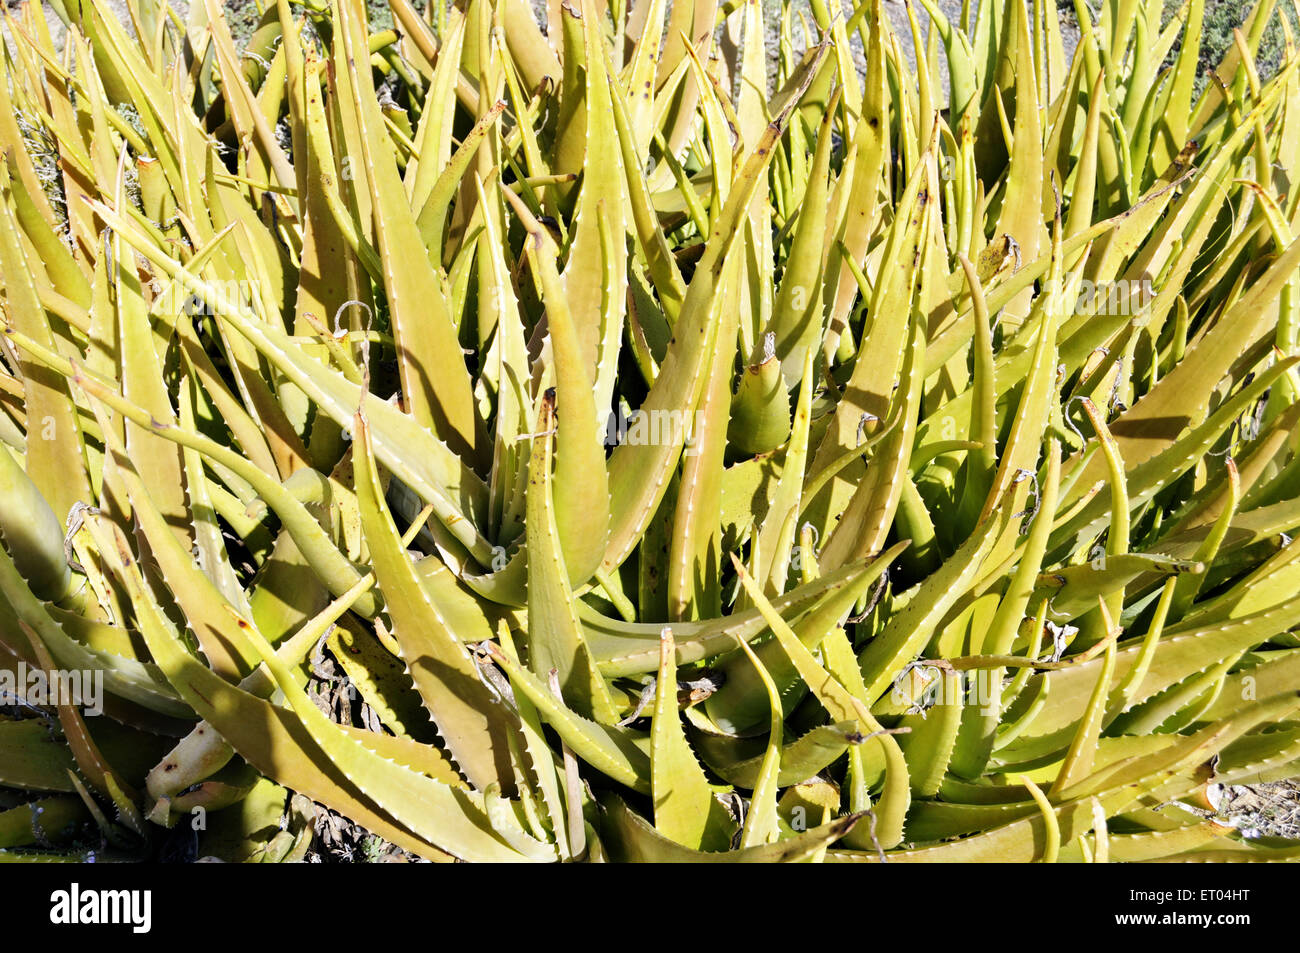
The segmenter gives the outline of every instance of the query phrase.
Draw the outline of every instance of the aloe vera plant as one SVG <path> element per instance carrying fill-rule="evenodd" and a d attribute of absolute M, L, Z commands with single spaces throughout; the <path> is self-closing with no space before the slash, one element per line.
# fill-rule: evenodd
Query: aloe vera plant
<path fill-rule="evenodd" d="M 1209 786 L 1300 774 L 1300 540 L 1300 241 L 1300 57 L 1278 2 L 1258 0 L 1210 84 L 1196 83 L 1204 0 L 1190 0 L 1165 24 L 1156 3 L 1075 4 L 1082 36 L 1067 60 L 1055 4 L 985 4 L 965 23 L 926 0 L 906 8 L 915 69 L 880 3 L 770 7 L 756 0 L 552 4 L 539 17 L 521 0 L 461 0 L 447 8 L 390 0 L 394 29 L 372 29 L 358 0 L 275 0 L 241 50 L 214 0 L 192 4 L 186 20 L 157 0 L 128 0 L 129 30 L 102 0 L 69 0 L 62 48 L 36 3 L 11 16 L 0 96 L 0 675 L 18 699 L 0 715 L 0 860 L 148 858 L 177 826 L 199 831 L 199 853 L 240 860 L 299 860 L 310 845 L 314 803 L 422 859 L 488 861 L 1091 861 L 1296 859 L 1296 844 L 1248 838 L 1205 816 Z M 1281 68 L 1262 79 L 1254 58 L 1270 21 L 1286 35 Z M 103 690 L 99 705 L 53 690 L 74 673 Z M 354 705 L 321 688 L 328 655 Z"/>

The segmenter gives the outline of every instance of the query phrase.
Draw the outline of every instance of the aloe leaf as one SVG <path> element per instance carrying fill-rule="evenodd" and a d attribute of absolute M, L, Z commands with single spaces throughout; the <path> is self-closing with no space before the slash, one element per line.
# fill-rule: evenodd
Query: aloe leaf
<path fill-rule="evenodd" d="M 546 679 L 548 672 L 556 672 L 561 689 L 579 712 L 603 724 L 611 724 L 618 720 L 609 689 L 586 642 L 578 613 L 577 600 L 569 585 L 567 567 L 560 540 L 552 489 L 551 458 L 551 429 L 555 420 L 550 393 L 543 398 L 538 424 L 542 428 L 541 435 L 535 438 L 530 466 L 526 529 L 529 574 L 528 599 L 528 663 L 534 674 Z"/>
<path fill-rule="evenodd" d="M 586 146 L 568 263 L 563 275 L 565 295 L 577 327 L 587 368 L 594 385 L 594 401 L 598 412 L 610 408 L 617 368 L 617 351 L 622 338 L 627 289 L 626 221 L 627 181 L 617 135 L 612 100 L 614 83 L 606 58 L 607 48 L 598 19 L 602 13 L 594 0 L 581 0 L 585 77 L 584 105 Z M 601 240 L 599 218 L 617 240 L 607 244 Z M 603 270 L 591 267 L 592 261 L 605 258 Z"/>
<path fill-rule="evenodd" d="M 64 842 L 88 816 L 84 805 L 76 798 L 52 796 L 31 801 L 0 812 L 0 845 L 6 850 L 17 847 L 35 847 L 43 844 Z"/>
<path fill-rule="evenodd" d="M 16 461 L 7 447 L 0 445 L 0 534 L 17 570 L 37 597 L 45 601 L 56 602 L 68 595 L 73 585 L 72 575 L 63 548 L 63 534 L 60 522 L 31 478 Z"/>
<path fill-rule="evenodd" d="M 910 319 L 913 284 L 929 199 L 920 199 L 924 170 L 919 170 L 909 179 L 888 234 L 882 255 L 885 259 L 905 261 L 905 270 L 886 269 L 872 295 L 872 308 L 883 317 L 868 326 L 859 350 L 877 355 L 877 359 L 856 361 L 843 399 L 837 403 L 834 417 L 808 469 L 814 479 L 850 446 L 860 443 L 865 420 L 879 430 L 894 404 L 911 415 L 919 400 L 911 398 L 920 385 L 917 379 L 924 365 L 924 347 L 919 355 L 912 347 L 914 341 L 924 342 L 924 329 Z M 834 513 L 853 495 L 849 489 L 859 479 L 862 467 L 855 465 L 835 478 L 824 495 L 827 512 Z M 896 410 L 907 434 L 889 439 L 896 445 L 892 459 L 898 458 L 897 446 L 906 446 L 910 458 L 912 433 L 916 427 L 909 417 Z M 857 520 L 846 523 L 841 518 L 842 536 L 858 537 L 850 528 Z M 827 340 L 836 336 L 836 318 L 833 312 L 828 323 Z M 911 375 L 905 378 L 896 375 L 900 364 L 912 369 Z M 904 378 L 910 382 L 894 396 L 894 385 Z M 846 254 L 854 254 L 845 244 Z M 886 488 L 895 485 L 887 479 Z"/>
<path fill-rule="evenodd" d="M 683 457 L 668 556 L 667 596 L 669 617 L 672 621 L 716 614 L 721 611 L 721 542 L 719 529 L 725 452 L 731 443 L 735 418 L 727 422 L 734 403 L 730 388 L 738 330 L 737 307 L 739 303 L 738 261 L 724 273 L 724 282 L 717 304 L 718 312 L 712 357 L 695 414 L 685 417 L 681 425 L 690 432 L 683 436 Z"/>
<path fill-rule="evenodd" d="M 84 778 L 99 791 L 110 798 L 116 806 L 120 817 L 137 834 L 144 835 L 143 823 L 134 802 L 137 795 L 107 761 L 89 730 L 77 705 L 63 698 L 57 705 L 58 717 L 65 738 L 76 762 L 78 775 Z M 24 629 L 38 662 L 48 680 L 56 677 L 56 669 L 52 658 L 40 638 L 29 626 Z M 74 783 L 78 783 L 74 774 Z"/>
<path fill-rule="evenodd" d="M 193 717 L 190 708 L 182 702 L 160 671 L 152 664 L 83 645 L 64 632 L 42 604 L 24 583 L 7 553 L 0 552 L 0 592 L 16 617 L 35 631 L 60 667 L 72 671 L 103 672 L 105 689 L 155 712 L 178 718 Z"/>
<path fill-rule="evenodd" d="M 520 730 L 524 743 L 523 750 L 531 765 L 533 775 L 558 849 L 562 857 L 573 857 L 574 845 L 570 844 L 565 819 L 565 804 L 560 789 L 561 781 L 554 754 L 549 747 L 536 709 L 523 693 L 515 694 L 515 705 L 519 714 Z M 517 656 L 508 626 L 501 625 L 498 630 L 499 641 L 503 651 L 517 662 Z"/>
<path fill-rule="evenodd" d="M 488 109 L 466 136 L 429 189 L 426 201 L 419 208 L 417 224 L 425 246 L 433 250 L 434 264 L 439 264 L 443 256 L 438 250 L 447 246 L 446 222 L 453 199 L 480 147 L 505 109 L 506 102 L 500 100 Z"/>
<path fill-rule="evenodd" d="M 1276 259 L 1242 299 L 1220 317 L 1214 326 L 1188 353 L 1184 360 L 1147 395 L 1112 425 L 1125 457 L 1132 465 L 1141 463 L 1178 436 L 1182 428 L 1195 427 L 1207 416 L 1210 393 L 1240 354 L 1244 352 L 1261 331 L 1259 316 L 1264 315 L 1300 262 L 1300 244 L 1296 243 Z"/>
<path fill-rule="evenodd" d="M 604 803 L 605 817 L 603 828 L 613 859 L 622 862 L 682 863 L 792 863 L 808 859 L 839 839 L 861 819 L 856 815 L 836 819 L 791 838 L 738 850 L 709 853 L 691 850 L 658 835 L 650 825 L 638 816 L 617 796 L 610 796 Z"/>
<path fill-rule="evenodd" d="M 27 435 L 25 473 L 38 485 L 46 488 L 57 515 L 68 513 L 75 502 L 92 500 L 81 427 L 68 384 L 51 370 L 32 360 L 21 360 L 18 366 L 24 382 L 24 398 L 29 419 L 40 424 Z M 12 187 L 6 167 L 0 169 L 0 262 L 6 277 L 6 325 L 31 336 L 45 347 L 54 347 L 55 340 L 31 276 L 32 272 L 18 238 L 17 229 L 8 199 Z"/>
<path fill-rule="evenodd" d="M 796 739 L 782 745 L 780 751 L 778 786 L 785 787 L 810 779 L 842 757 L 852 747 L 866 740 L 856 729 L 856 721 L 847 721 L 815 727 Z M 697 732 L 692 737 L 701 757 L 710 769 L 729 782 L 743 788 L 754 789 L 767 747 L 765 740 Z"/>
<path fill-rule="evenodd" d="M 364 165 L 375 214 L 375 234 L 384 274 L 384 287 L 393 319 L 400 374 L 413 417 L 456 450 L 476 462 L 482 452 L 482 423 L 475 412 L 469 376 L 432 267 L 424 257 L 406 255 L 408 249 L 422 247 L 414 216 L 406 203 L 388 137 L 380 131 L 382 127 L 369 70 L 356 68 L 356 59 L 368 60 L 357 51 L 364 46 L 361 27 L 348 1 L 334 4 L 341 40 L 336 53 L 336 70 L 348 75 L 352 99 L 343 112 L 357 128 L 361 154 L 355 158 Z M 433 308 L 432 314 L 417 319 L 416 309 Z"/>
<path fill-rule="evenodd" d="M 244 642 L 236 627 L 236 612 L 247 607 L 233 604 L 202 571 L 159 509 L 126 450 L 106 426 L 104 430 L 107 450 L 112 454 L 132 505 L 133 513 L 149 546 L 164 581 L 179 605 L 193 621 L 193 629 L 213 669 L 224 677 L 245 675 L 256 665 L 256 659 L 244 649 Z"/>
<path fill-rule="evenodd" d="M 981 565 L 1001 536 L 1009 520 L 1009 508 L 1005 505 L 994 511 L 994 516 L 982 524 L 942 566 L 922 583 L 904 609 L 892 618 L 881 632 L 861 653 L 859 657 L 867 698 L 872 701 L 882 696 L 903 669 L 927 647 L 944 617 L 972 584 Z"/>
<path fill-rule="evenodd" d="M 30 790 L 57 792 L 71 792 L 75 789 L 68 772 L 75 767 L 75 761 L 70 750 L 38 720 L 0 722 L 0 748 L 5 754 L 0 771 L 0 778 L 5 785 Z"/>
<path fill-rule="evenodd" d="M 510 777 L 507 736 L 510 729 L 507 714 L 482 679 L 468 651 L 455 635 L 422 583 L 386 510 L 370 444 L 370 427 L 364 416 L 358 415 L 354 427 L 354 468 L 363 529 L 378 582 L 393 624 L 393 633 L 401 649 L 401 656 L 449 752 L 471 783 L 481 790 L 494 783 L 504 787 Z"/>
<path fill-rule="evenodd" d="M 596 723 L 585 718 L 569 709 L 551 693 L 542 681 L 516 661 L 489 646 L 488 650 L 508 674 L 512 687 L 527 698 L 539 715 L 584 762 L 616 781 L 642 793 L 651 793 L 651 772 L 649 739 L 630 730 Z"/>
<path fill-rule="evenodd" d="M 579 608 L 588 645 L 606 677 L 641 674 L 657 669 L 658 636 L 663 624 L 651 623 L 629 623 L 607 617 L 580 603 Z M 734 647 L 736 635 L 750 642 L 763 633 L 766 626 L 763 614 L 756 607 L 713 619 L 673 624 L 678 664 L 683 665 L 726 652 Z M 864 560 L 826 574 L 770 601 L 776 612 L 795 618 L 816 606 L 825 608 L 829 599 L 860 582 L 874 564 Z M 872 579 L 887 567 L 887 561 L 881 558 Z"/>
<path fill-rule="evenodd" d="M 704 253 L 688 289 L 675 332 L 675 340 L 660 368 L 660 373 L 640 410 L 650 415 L 676 412 L 680 416 L 694 411 L 705 377 L 715 324 L 711 318 L 718 283 L 737 234 L 740 221 L 771 160 L 776 143 L 796 103 L 812 77 L 807 73 L 750 153 L 738 175 L 726 205 L 713 228 Z M 611 501 L 611 532 L 603 565 L 607 572 L 617 568 L 627 557 L 662 499 L 669 471 L 678 463 L 685 441 L 676 438 L 658 445 L 619 445 L 612 454 L 608 467 Z"/>
<path fill-rule="evenodd" d="M 740 639 L 740 647 L 761 678 L 768 699 L 769 715 L 769 731 L 765 751 L 757 770 L 750 805 L 741 832 L 741 848 L 749 847 L 777 840 L 778 826 L 777 799 L 783 726 L 780 702 L 775 684 L 758 658 L 744 641 Z"/>
<path fill-rule="evenodd" d="M 791 388 L 801 376 L 807 352 L 815 347 L 823 331 L 823 282 L 828 267 L 825 253 L 832 135 L 830 130 L 834 109 L 828 110 L 819 133 L 817 149 L 809 175 L 809 183 L 797 222 L 786 268 L 783 273 L 766 332 L 774 335 L 774 352 L 779 359 L 786 387 Z"/>
<path fill-rule="evenodd" d="M 884 34 L 879 25 L 884 17 L 883 6 L 874 0 L 871 9 L 873 23 L 878 27 L 864 35 L 866 71 L 862 105 L 850 142 L 849 151 L 853 158 L 850 175 L 841 175 L 836 188 L 836 203 L 845 210 L 837 223 L 836 237 L 845 249 L 849 260 L 860 264 L 866 257 L 875 223 L 877 204 L 877 184 L 887 166 L 889 154 L 889 95 L 886 78 Z M 826 281 L 828 292 L 833 288 L 822 351 L 829 356 L 837 350 L 841 336 L 845 333 L 857 288 L 855 277 L 847 266 L 831 266 L 835 259 L 829 259 Z"/>
<path fill-rule="evenodd" d="M 1196 574 L 1204 572 L 1205 564 L 1195 560 L 1185 560 L 1154 553 L 1129 553 L 1115 556 L 1100 556 L 1088 563 L 1054 569 L 1038 576 L 1035 594 L 1048 600 L 1048 615 L 1058 624 L 1070 621 L 1096 607 L 1098 597 L 1121 591 L 1134 580 L 1157 574 Z"/>
<path fill-rule="evenodd" d="M 723 681 L 721 688 L 706 701 L 706 711 L 717 726 L 730 732 L 746 732 L 760 725 L 769 714 L 764 682 L 748 659 L 733 655 L 720 663 L 718 669 Z M 831 593 L 799 619 L 791 619 L 791 627 L 803 645 L 815 650 L 851 612 L 853 606 L 863 599 L 869 587 L 886 573 L 893 562 L 908 546 L 902 541 L 872 562 L 870 569 L 850 585 Z M 754 652 L 775 684 L 785 714 L 789 715 L 805 695 L 806 687 L 798 669 L 790 662 L 778 639 L 769 639 L 758 644 Z"/>
<path fill-rule="evenodd" d="M 626 196 L 630 205 L 631 223 L 641 257 L 670 322 L 675 322 L 685 297 L 686 287 L 680 269 L 653 208 L 644 170 L 636 158 L 649 152 L 649 144 L 641 124 L 650 117 L 648 107 L 653 105 L 653 94 L 650 90 L 650 79 L 638 79 L 641 85 L 629 89 L 627 100 L 616 86 L 610 85 L 611 103 L 622 163 L 627 179 Z M 643 72 L 639 61 L 629 64 L 634 76 Z M 636 56 L 641 57 L 643 47 L 639 45 Z M 653 59 L 648 65 L 653 68 Z"/>
<path fill-rule="evenodd" d="M 884 849 L 895 846 L 902 840 L 904 819 L 910 802 L 910 789 L 906 764 L 897 743 L 890 734 L 886 733 L 869 711 L 866 704 L 826 671 L 780 617 L 739 563 L 735 565 L 742 582 L 793 664 L 809 687 L 812 694 L 836 721 L 855 719 L 865 730 L 867 734 L 879 739 L 877 743 L 883 750 L 886 762 L 885 787 L 874 811 L 876 822 L 870 836 Z"/>
<path fill-rule="evenodd" d="M 1258 375 L 1255 380 L 1227 400 L 1204 421 L 1174 441 L 1165 449 L 1143 463 L 1135 463 L 1126 457 L 1130 467 L 1125 474 L 1130 510 L 1154 497 L 1157 492 L 1168 485 L 1207 450 L 1238 414 L 1262 395 L 1273 382 L 1299 359 L 1293 358 L 1275 365 Z M 1106 499 L 1094 498 L 1081 510 L 1075 510 L 1054 529 L 1049 558 L 1059 552 L 1063 541 L 1088 538 L 1103 524 L 1108 507 Z M 1081 487 L 1091 468 L 1085 464 L 1075 476 L 1075 488 Z"/>
<path fill-rule="evenodd" d="M 770 332 L 763 339 L 760 351 L 756 352 L 740 378 L 732 403 L 733 407 L 727 440 L 738 452 L 748 455 L 770 452 L 786 442 L 791 432 L 791 406 L 780 362 L 776 355 L 774 334 Z"/>
<path fill-rule="evenodd" d="M 966 707 L 964 687 L 957 673 L 941 673 L 940 678 L 939 701 L 922 713 L 905 715 L 899 726 L 911 729 L 899 737 L 899 745 L 908 764 L 909 781 L 915 798 L 933 797 L 938 791 L 953 757 L 962 717 Z M 909 815 L 908 828 L 910 833 L 914 815 Z"/>
<path fill-rule="evenodd" d="M 814 384 L 813 350 L 805 351 L 802 379 L 792 425 L 790 438 L 783 454 L 781 475 L 769 507 L 768 516 L 759 528 L 757 541 L 760 557 L 758 577 L 769 593 L 774 594 L 784 591 L 792 560 L 795 555 L 801 568 L 804 554 L 795 550 L 795 528 L 799 513 L 809 446 Z"/>
<path fill-rule="evenodd" d="M 1017 242 L 1026 258 L 1036 259 L 1048 240 L 1043 225 L 1046 192 L 1042 167 L 1040 109 L 1036 77 L 1037 47 L 1031 37 L 1025 4 L 1014 4 L 1015 90 L 1014 138 L 1001 209 L 994 231 L 996 235 L 1009 235 Z M 1015 322 L 1028 313 L 1027 297 L 1008 304 L 1007 319 Z"/>
<path fill-rule="evenodd" d="M 159 421 L 106 386 L 94 376 L 44 349 L 29 339 L 21 338 L 21 343 L 25 350 L 37 356 L 47 365 L 75 380 L 79 387 L 139 427 L 176 445 L 192 447 L 239 473 L 257 487 L 259 494 L 271 502 L 289 530 L 323 572 L 329 583 L 343 593 L 360 575 L 326 536 L 319 524 L 303 505 L 278 483 L 238 454 L 204 436 L 185 431 L 175 424 Z"/>
<path fill-rule="evenodd" d="M 251 323 L 231 312 L 220 316 L 248 339 L 341 426 L 347 426 L 359 405 L 372 423 L 376 457 L 414 490 L 422 499 L 435 506 L 435 513 L 450 531 L 488 564 L 492 550 L 464 516 L 478 517 L 486 503 L 486 486 L 448 448 L 403 413 L 322 366 L 315 359 L 298 351 L 292 339 L 268 325 Z M 415 445 L 422 449 L 418 454 L 410 452 Z"/>
<path fill-rule="evenodd" d="M 505 192 L 528 231 L 527 253 L 534 272 L 539 274 L 549 305 L 547 315 L 554 364 L 556 429 L 556 467 L 551 491 L 554 497 L 554 514 L 570 583 L 578 587 L 586 582 L 600 564 L 609 530 L 608 491 L 603 448 L 597 439 L 602 431 L 600 404 L 593 395 L 592 362 L 583 347 L 584 326 L 570 305 L 570 297 L 556 269 L 557 249 L 549 234 L 510 191 Z M 551 428 L 539 416 L 537 429 L 544 432 Z M 532 473 L 531 480 L 538 481 L 540 474 Z"/>
<path fill-rule="evenodd" d="M 899 507 L 908 463 L 912 455 L 920 410 L 925 343 L 921 319 L 914 315 L 909 318 L 908 338 L 897 397 L 901 424 L 891 429 L 875 455 L 865 478 L 859 483 L 822 552 L 820 560 L 828 568 L 834 568 L 846 560 L 873 553 L 881 548 Z M 863 348 L 873 346 L 869 340 Z"/>
<path fill-rule="evenodd" d="M 1133 703 L 1139 703 L 1184 680 L 1266 641 L 1271 633 L 1285 629 L 1298 610 L 1295 600 L 1290 600 L 1273 608 L 1231 621 L 1201 626 L 1186 622 L 1166 630 L 1161 639 L 1161 647 L 1152 662 Z M 1086 695 L 1096 680 L 1105 660 L 1097 658 L 1066 670 L 1052 673 L 1052 705 L 1043 709 L 1022 738 L 999 753 L 999 759 L 1022 762 L 1063 748 L 1086 708 Z M 1141 645 L 1133 644 L 1117 649 L 1114 676 L 1121 679 L 1140 656 Z"/>
<path fill-rule="evenodd" d="M 429 842 L 470 860 L 547 859 L 546 850 L 529 848 L 517 837 L 513 846 L 494 831 L 478 804 L 464 792 L 442 784 L 383 757 L 328 721 L 298 686 L 289 671 L 251 625 L 244 630 L 290 704 L 289 721 L 281 721 L 271 705 L 224 682 L 191 657 L 166 630 L 148 602 L 136 570 L 120 549 L 111 559 L 118 560 L 119 576 L 130 592 L 152 653 L 179 692 L 252 763 L 260 764 L 273 776 L 285 775 L 285 784 L 317 794 L 324 803 L 334 802 L 355 811 L 354 797 L 339 791 L 339 784 L 309 771 L 307 777 L 288 779 L 312 760 L 306 750 L 282 736 L 291 722 L 313 748 L 318 746 L 342 777 L 356 780 L 357 790 L 381 806 L 382 815 L 363 809 L 360 813 L 379 821 L 379 829 L 426 853 Z M 246 743 L 249 732 L 238 725 L 258 725 L 260 733 L 279 723 L 280 745 L 268 746 L 265 735 L 251 747 Z M 402 828 L 382 818 L 391 815 Z M 414 835 L 398 832 L 407 827 Z"/>
<path fill-rule="evenodd" d="M 657 679 L 651 731 L 651 777 L 655 806 L 655 827 L 658 832 L 678 843 L 696 850 L 723 850 L 730 844 L 732 826 L 687 741 L 678 710 L 677 672 L 671 630 L 665 627 L 662 637 L 660 663 Z"/>

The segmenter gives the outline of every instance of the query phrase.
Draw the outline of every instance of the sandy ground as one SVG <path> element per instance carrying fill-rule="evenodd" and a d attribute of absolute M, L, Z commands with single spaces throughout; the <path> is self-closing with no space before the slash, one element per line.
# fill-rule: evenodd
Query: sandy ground
<path fill-rule="evenodd" d="M 1220 819 L 1238 828 L 1246 838 L 1252 838 L 1264 836 L 1300 839 L 1300 778 L 1283 781 L 1253 785 L 1224 786 L 1211 794 L 1211 800 L 1217 805 Z"/>

